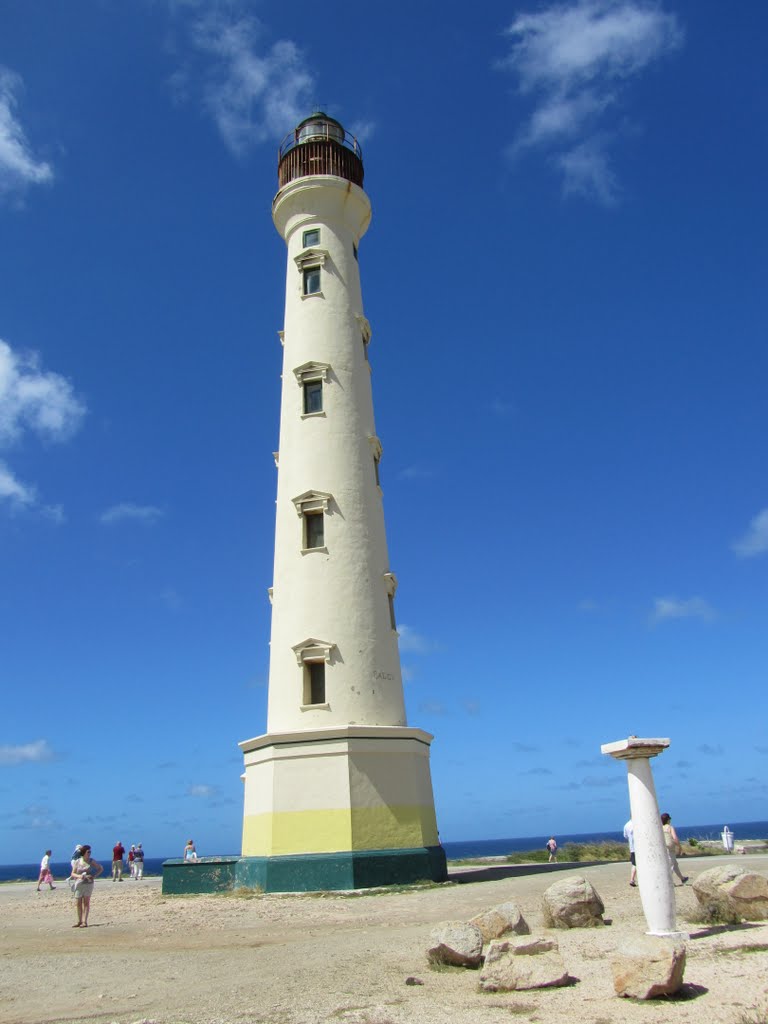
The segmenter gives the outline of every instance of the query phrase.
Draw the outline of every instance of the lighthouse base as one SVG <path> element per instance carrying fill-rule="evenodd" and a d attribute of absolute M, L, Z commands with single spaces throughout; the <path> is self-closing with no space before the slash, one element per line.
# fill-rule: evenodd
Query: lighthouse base
<path fill-rule="evenodd" d="M 447 878 L 446 858 L 442 846 L 432 848 L 358 851 L 330 854 L 316 854 L 276 857 L 211 857 L 192 862 L 169 860 L 164 863 L 162 892 L 167 895 L 224 892 L 239 889 L 257 889 L 267 892 L 299 892 L 360 889 L 428 881 L 442 882 Z"/>
<path fill-rule="evenodd" d="M 241 875 L 267 891 L 306 891 L 312 889 L 344 889 L 406 883 L 420 879 L 441 880 L 446 877 L 445 857 L 438 840 L 429 764 L 430 734 L 408 727 L 346 726 L 289 733 L 271 733 L 240 743 L 245 759 L 245 789 Z"/>

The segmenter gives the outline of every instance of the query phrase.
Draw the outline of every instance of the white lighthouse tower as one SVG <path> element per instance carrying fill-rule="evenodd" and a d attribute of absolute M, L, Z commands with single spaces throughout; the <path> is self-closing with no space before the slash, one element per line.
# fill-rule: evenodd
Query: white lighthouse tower
<path fill-rule="evenodd" d="M 238 884 L 260 884 L 266 891 L 352 888 L 446 876 L 445 857 L 438 840 L 429 763 L 431 735 L 406 723 L 394 606 L 397 581 L 388 557 L 379 473 L 382 446 L 375 429 L 368 348 L 372 331 L 364 314 L 357 249 L 371 219 L 371 205 L 364 189 L 360 146 L 337 121 L 320 112 L 300 123 L 281 146 L 273 220 L 287 247 L 287 265 L 277 498 L 267 734 L 240 743 L 246 765 L 242 858 L 238 866 Z"/>

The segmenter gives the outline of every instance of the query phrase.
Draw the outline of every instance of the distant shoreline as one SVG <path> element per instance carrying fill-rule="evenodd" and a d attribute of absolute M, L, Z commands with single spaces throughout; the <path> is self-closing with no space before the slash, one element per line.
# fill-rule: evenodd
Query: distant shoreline
<path fill-rule="evenodd" d="M 495 839 L 446 841 L 442 844 L 449 862 L 504 863 L 509 854 L 542 851 L 550 833 L 545 836 L 514 837 Z M 730 822 L 729 826 L 733 833 L 736 847 L 768 841 L 768 820 L 748 822 Z M 695 838 L 703 847 L 716 847 L 720 845 L 720 834 L 724 825 L 714 824 L 683 826 L 675 825 L 681 841 L 685 844 L 689 838 Z M 623 835 L 620 831 L 566 834 L 554 834 L 561 848 L 567 843 L 578 845 L 606 842 L 624 843 Z M 39 871 L 39 860 L 33 863 L 0 865 L 0 884 L 13 881 L 36 882 Z M 161 876 L 163 861 L 170 859 L 167 855 L 163 857 L 145 857 L 145 877 Z M 65 879 L 70 873 L 69 860 L 52 862 L 51 868 L 55 879 Z M 109 880 L 111 848 L 105 852 L 95 851 L 95 858 L 104 865 L 104 880 Z M 124 877 L 130 885 L 126 863 Z"/>

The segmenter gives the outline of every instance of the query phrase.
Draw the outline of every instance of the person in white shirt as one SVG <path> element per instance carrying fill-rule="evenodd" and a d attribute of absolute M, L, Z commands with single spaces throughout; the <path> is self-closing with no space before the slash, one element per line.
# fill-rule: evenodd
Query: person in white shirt
<path fill-rule="evenodd" d="M 630 860 L 631 867 L 630 874 L 630 886 L 637 887 L 637 872 L 635 856 L 634 833 L 632 820 L 631 819 L 624 824 L 623 835 L 629 846 Z"/>
<path fill-rule="evenodd" d="M 56 887 L 53 883 L 53 877 L 50 868 L 50 864 L 51 850 L 46 850 L 41 862 L 37 887 L 37 892 L 40 892 L 40 888 L 41 884 L 45 883 L 49 884 L 50 889 L 55 889 Z"/>

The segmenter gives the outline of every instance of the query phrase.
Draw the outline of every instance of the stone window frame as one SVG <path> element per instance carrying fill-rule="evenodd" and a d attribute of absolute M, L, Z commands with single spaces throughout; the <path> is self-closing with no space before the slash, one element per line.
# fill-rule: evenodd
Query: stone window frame
<path fill-rule="evenodd" d="M 366 362 L 369 362 L 368 349 L 372 335 L 372 331 L 370 323 L 364 315 L 360 314 L 355 314 L 355 318 L 359 325 L 363 342 L 363 351 Z"/>
<path fill-rule="evenodd" d="M 398 586 L 398 581 L 396 575 L 391 572 L 384 572 L 383 577 L 387 594 L 391 628 L 394 633 L 399 636 L 397 629 L 394 605 L 394 599 Z"/>
<path fill-rule="evenodd" d="M 315 490 L 310 490 L 292 499 L 298 515 L 301 520 L 301 546 L 300 551 L 302 555 L 317 553 L 329 553 L 326 545 L 311 547 L 307 547 L 307 528 L 306 521 L 308 516 L 320 514 L 324 515 L 328 514 L 332 498 L 331 494 Z M 323 528 L 325 538 L 325 522 Z"/>
<path fill-rule="evenodd" d="M 321 229 L 318 225 L 318 227 L 305 228 L 302 232 L 302 245 L 304 249 L 317 247 L 320 243 L 321 237 Z M 309 242 L 307 236 L 316 233 L 317 236 L 316 241 Z"/>
<path fill-rule="evenodd" d="M 377 435 L 368 435 L 368 441 L 371 449 L 374 465 L 375 483 L 381 493 L 380 474 L 380 464 L 383 451 L 383 446 Z"/>
<path fill-rule="evenodd" d="M 298 664 L 302 671 L 302 702 L 299 710 L 329 710 L 330 706 L 327 700 L 321 703 L 313 704 L 308 702 L 311 697 L 311 665 L 321 663 L 325 666 L 331 663 L 333 652 L 336 648 L 336 644 L 311 637 L 292 647 Z M 327 697 L 327 691 L 322 695 Z M 324 686 L 326 681 L 324 677 Z"/>
<path fill-rule="evenodd" d="M 320 279 L 320 286 L 318 290 L 310 292 L 306 290 L 309 272 L 316 270 L 321 271 L 329 257 L 328 250 L 312 247 L 297 255 L 294 259 L 300 273 L 300 290 L 302 298 L 307 298 L 319 296 L 323 297 L 322 284 L 322 272 Z"/>
<path fill-rule="evenodd" d="M 326 415 L 324 407 L 317 411 L 305 412 L 306 401 L 305 394 L 305 386 L 310 383 L 320 382 L 324 385 L 330 382 L 331 378 L 330 372 L 331 368 L 330 364 L 314 361 L 310 361 L 297 367 L 293 371 L 301 391 L 301 418 L 322 417 Z M 324 393 L 322 402 L 324 406 Z"/>

